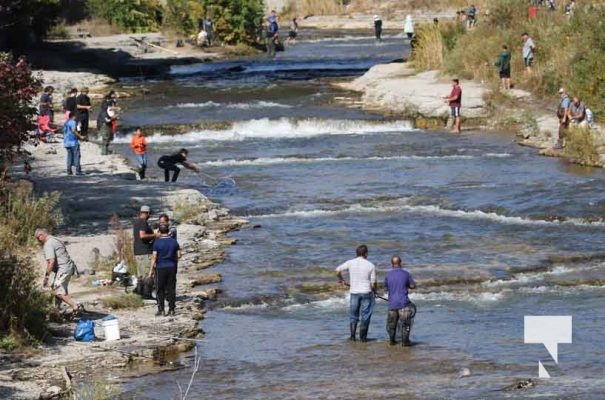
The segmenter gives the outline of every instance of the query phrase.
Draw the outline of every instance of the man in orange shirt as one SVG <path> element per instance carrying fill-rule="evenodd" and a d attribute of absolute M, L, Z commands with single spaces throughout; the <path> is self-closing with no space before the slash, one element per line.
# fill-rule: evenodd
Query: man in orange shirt
<path fill-rule="evenodd" d="M 147 142 L 145 137 L 140 127 L 137 127 L 131 141 L 131 147 L 133 148 L 138 164 L 138 171 L 137 175 L 138 179 L 144 179 L 147 165 L 147 157 L 146 152 Z"/>

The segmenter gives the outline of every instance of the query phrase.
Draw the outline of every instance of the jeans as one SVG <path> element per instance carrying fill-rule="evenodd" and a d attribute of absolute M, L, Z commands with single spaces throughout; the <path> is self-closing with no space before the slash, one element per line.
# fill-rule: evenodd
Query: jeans
<path fill-rule="evenodd" d="M 362 294 L 350 294 L 350 322 L 355 324 L 361 319 L 361 326 L 369 326 L 375 302 L 375 297 L 373 292 Z"/>
<path fill-rule="evenodd" d="M 80 160 L 81 157 L 80 152 L 80 148 L 79 144 L 74 145 L 76 146 L 70 147 L 66 147 L 67 154 L 67 158 L 66 165 L 68 174 L 72 174 L 72 166 L 76 167 L 76 173 L 81 173 L 81 169 Z"/>
<path fill-rule="evenodd" d="M 139 171 L 140 178 L 143 179 L 145 178 L 145 173 L 147 165 L 147 157 L 145 153 L 143 154 L 135 154 L 136 158 L 139 168 L 138 173 Z"/>

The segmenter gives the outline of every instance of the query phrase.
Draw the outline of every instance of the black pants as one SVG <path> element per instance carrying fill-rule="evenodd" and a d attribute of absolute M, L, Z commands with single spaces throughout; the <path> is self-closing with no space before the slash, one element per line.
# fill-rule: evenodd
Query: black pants
<path fill-rule="evenodd" d="M 165 300 L 168 301 L 169 310 L 175 310 L 176 286 L 176 282 L 177 268 L 156 268 L 156 285 L 157 295 L 158 309 L 162 311 L 164 310 Z"/>
<path fill-rule="evenodd" d="M 158 166 L 163 169 L 164 169 L 164 179 L 167 183 L 170 179 L 170 171 L 173 171 L 172 182 L 176 182 L 178 178 L 180 172 L 180 168 L 179 168 L 173 163 L 167 161 L 160 158 L 158 161 Z"/>
<path fill-rule="evenodd" d="M 86 118 L 82 117 L 83 118 L 79 118 L 80 126 L 80 132 L 83 136 L 87 136 L 88 135 L 89 125 L 89 119 L 87 116 Z"/>

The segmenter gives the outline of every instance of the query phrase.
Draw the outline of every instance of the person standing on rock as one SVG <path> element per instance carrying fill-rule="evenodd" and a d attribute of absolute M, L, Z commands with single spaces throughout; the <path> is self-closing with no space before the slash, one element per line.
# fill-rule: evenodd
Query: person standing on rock
<path fill-rule="evenodd" d="M 148 220 L 150 216 L 150 207 L 146 205 L 141 206 L 138 218 L 133 222 L 133 250 L 136 262 L 137 274 L 139 278 L 145 277 L 149 273 L 150 259 L 152 252 L 152 246 L 156 235 L 148 224 Z"/>
<path fill-rule="evenodd" d="M 379 15 L 374 15 L 374 27 L 375 37 L 377 42 L 381 42 L 382 40 L 381 36 L 382 30 L 382 21 Z"/>
<path fill-rule="evenodd" d="M 162 224 L 159 227 L 159 237 L 153 243 L 153 250 L 151 258 L 149 277 L 155 275 L 155 281 L 157 293 L 158 310 L 156 316 L 170 315 L 175 316 L 176 284 L 178 261 L 181 256 L 181 251 L 180 246 L 176 239 L 170 237 L 168 225 Z M 165 314 L 165 300 L 168 300 L 169 309 L 167 314 Z"/>
<path fill-rule="evenodd" d="M 178 168 L 177 164 L 180 164 L 189 169 L 197 172 L 199 169 L 194 165 L 188 162 L 187 161 L 188 150 L 183 148 L 178 152 L 171 155 L 164 155 L 159 158 L 158 162 L 158 166 L 164 170 L 164 174 L 165 182 L 170 181 L 170 171 L 173 171 L 172 182 L 176 182 L 178 178 L 180 172 L 180 168 Z"/>
<path fill-rule="evenodd" d="M 147 153 L 146 155 L 147 142 L 145 137 L 140 126 L 135 129 L 135 133 L 131 140 L 131 144 L 130 145 L 134 152 L 138 165 L 137 178 L 140 180 L 145 179 L 145 174 L 147 166 Z"/>
<path fill-rule="evenodd" d="M 571 105 L 571 99 L 567 93 L 565 88 L 561 87 L 558 92 L 560 97 L 560 101 L 557 110 L 557 117 L 559 121 L 558 140 L 555 146 L 557 148 L 561 148 L 565 147 L 565 143 L 566 135 L 570 120 L 570 116 L 569 109 Z"/>
<path fill-rule="evenodd" d="M 411 40 L 414 35 L 414 22 L 411 15 L 407 14 L 404 23 L 404 32 L 409 40 Z"/>
<path fill-rule="evenodd" d="M 342 273 L 344 271 L 349 271 L 350 289 L 350 308 L 349 312 L 350 326 L 350 341 L 356 341 L 356 332 L 358 323 L 361 322 L 360 327 L 360 340 L 366 343 L 371 318 L 375 302 L 375 294 L 377 287 L 375 266 L 367 260 L 368 254 L 368 249 L 366 245 L 359 245 L 356 250 L 357 257 L 344 263 L 336 268 L 336 274 L 341 285 L 346 285 Z"/>
<path fill-rule="evenodd" d="M 63 301 L 72 308 L 74 314 L 84 312 L 84 307 L 72 299 L 69 295 L 68 287 L 72 275 L 77 274 L 77 268 L 75 264 L 68 253 L 64 243 L 55 237 L 50 235 L 46 229 L 38 228 L 34 234 L 39 243 L 43 245 L 44 256 L 46 261 L 45 271 L 45 275 L 43 283 L 44 288 L 48 286 L 50 274 L 54 272 L 54 277 L 50 286 L 55 294 L 55 304 L 58 308 Z"/>
<path fill-rule="evenodd" d="M 502 45 L 502 51 L 501 51 L 495 64 L 499 71 L 499 75 L 501 80 L 501 90 L 510 90 L 511 85 L 510 82 L 510 68 L 511 54 L 506 45 Z"/>
<path fill-rule="evenodd" d="M 450 107 L 451 115 L 454 119 L 452 130 L 453 133 L 461 133 L 461 121 L 460 110 L 461 106 L 462 90 L 459 84 L 459 79 L 453 79 L 452 91 L 448 96 L 444 96 L 445 101 Z"/>
<path fill-rule="evenodd" d="M 90 99 L 88 95 L 89 91 L 88 87 L 82 87 L 80 90 L 80 94 L 76 98 L 77 120 L 80 128 L 79 131 L 85 138 L 88 135 L 90 112 L 92 108 Z"/>
<path fill-rule="evenodd" d="M 384 285 L 385 289 L 388 293 L 388 306 L 387 329 L 390 341 L 390 345 L 396 345 L 396 331 L 399 326 L 402 336 L 402 346 L 408 346 L 412 345 L 409 339 L 412 325 L 413 317 L 415 313 L 415 307 L 408 298 L 408 289 L 415 289 L 416 285 L 411 275 L 407 271 L 402 268 L 402 261 L 400 256 L 393 256 L 391 260 L 392 270 L 388 272 L 385 278 Z"/>

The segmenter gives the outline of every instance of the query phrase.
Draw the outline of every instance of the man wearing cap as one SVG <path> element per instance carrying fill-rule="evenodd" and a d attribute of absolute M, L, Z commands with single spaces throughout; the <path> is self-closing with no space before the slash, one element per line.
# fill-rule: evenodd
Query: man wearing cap
<path fill-rule="evenodd" d="M 150 260 L 152 252 L 152 248 L 153 242 L 157 235 L 153 231 L 147 222 L 150 216 L 150 207 L 146 205 L 141 206 L 138 218 L 133 222 L 133 248 L 137 266 L 137 277 L 144 277 L 148 275 L 150 264 Z"/>
<path fill-rule="evenodd" d="M 570 119 L 569 109 L 571 104 L 571 100 L 569 96 L 566 91 L 566 89 L 562 87 L 558 92 L 560 97 L 560 101 L 559 105 L 557 109 L 557 116 L 559 120 L 558 141 L 556 147 L 561 148 L 565 146 L 565 138 L 567 129 L 569 125 Z"/>
<path fill-rule="evenodd" d="M 356 338 L 357 323 L 361 320 L 360 329 L 360 340 L 367 343 L 367 336 L 371 318 L 375 302 L 375 293 L 377 289 L 375 266 L 367 260 L 368 253 L 368 249 L 366 245 L 359 245 L 356 250 L 357 257 L 344 263 L 336 268 L 336 274 L 341 285 L 346 285 L 342 275 L 342 271 L 348 271 L 350 282 L 350 308 L 349 312 L 350 324 L 350 340 L 355 342 Z"/>
<path fill-rule="evenodd" d="M 80 127 L 80 132 L 85 138 L 88 134 L 89 122 L 89 114 L 91 110 L 91 104 L 90 99 L 88 95 L 89 89 L 86 87 L 82 87 L 80 90 L 80 94 L 76 97 L 77 121 Z"/>
<path fill-rule="evenodd" d="M 375 36 L 377 41 L 380 42 L 382 41 L 381 37 L 382 29 L 382 21 L 379 15 L 374 15 L 374 24 Z"/>

